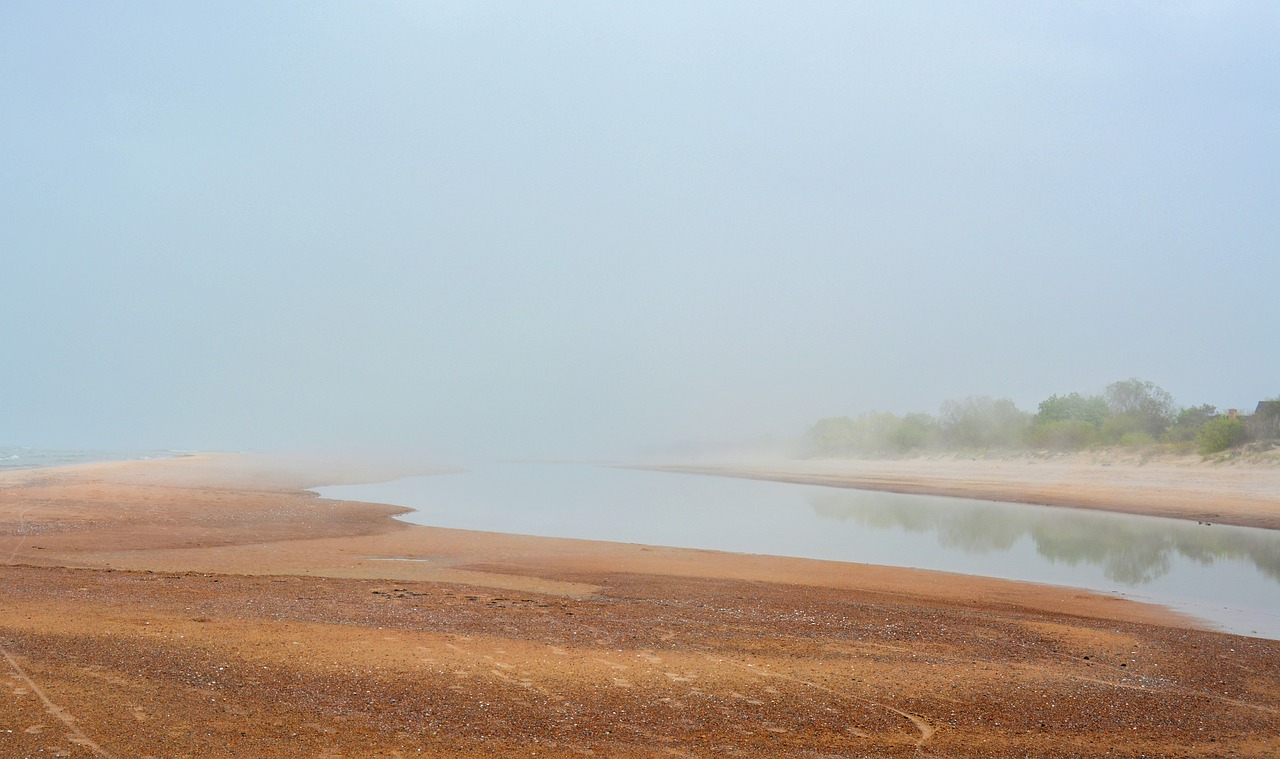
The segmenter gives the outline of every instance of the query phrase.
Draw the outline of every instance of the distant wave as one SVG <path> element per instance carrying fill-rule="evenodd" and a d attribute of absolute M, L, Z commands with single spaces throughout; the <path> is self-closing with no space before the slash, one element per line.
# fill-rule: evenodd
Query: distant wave
<path fill-rule="evenodd" d="M 113 451 L 91 450 L 37 449 L 20 446 L 0 446 L 0 469 L 27 469 L 106 461 L 147 460 L 174 458 L 185 454 L 168 451 Z M 16 449 L 22 453 L 11 453 Z"/>

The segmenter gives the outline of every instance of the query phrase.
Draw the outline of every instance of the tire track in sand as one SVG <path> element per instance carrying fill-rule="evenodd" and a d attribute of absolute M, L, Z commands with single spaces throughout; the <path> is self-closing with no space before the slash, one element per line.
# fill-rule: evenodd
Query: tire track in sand
<path fill-rule="evenodd" d="M 924 718 L 889 705 L 858 696 L 851 693 L 838 691 L 804 679 L 775 672 L 764 671 L 740 662 L 714 657 L 707 657 L 712 661 L 735 666 L 761 677 L 773 677 L 804 685 L 840 698 L 846 698 L 863 703 L 872 707 L 884 709 L 908 720 L 919 733 L 920 737 L 916 742 L 917 747 L 923 746 L 936 732 L 936 728 Z"/>
<path fill-rule="evenodd" d="M 107 751 L 89 737 L 77 726 L 75 718 L 64 709 L 53 702 L 44 691 L 27 673 L 18 662 L 7 650 L 0 646 L 0 652 L 15 673 L 39 699 L 48 713 L 63 723 L 69 735 L 69 742 L 85 747 L 103 759 L 117 759 L 116 755 Z"/>
<path fill-rule="evenodd" d="M 28 541 L 28 536 L 26 532 L 26 517 L 28 513 L 36 509 L 52 504 L 54 501 L 51 499 L 37 503 L 29 504 L 20 511 L 17 515 L 17 532 L 15 536 L 15 542 L 13 547 L 4 563 L 7 564 L 14 564 L 18 553 Z"/>

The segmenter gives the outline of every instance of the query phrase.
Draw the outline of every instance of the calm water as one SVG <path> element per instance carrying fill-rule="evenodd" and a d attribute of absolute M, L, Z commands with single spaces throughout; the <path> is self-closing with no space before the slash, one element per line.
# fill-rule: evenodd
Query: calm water
<path fill-rule="evenodd" d="M 494 464 L 458 474 L 410 478 L 379 484 L 317 488 L 323 497 L 403 505 L 417 510 L 401 518 L 414 523 L 453 528 L 770 554 L 929 569 L 1093 589 L 1163 604 L 1196 615 L 1230 632 L 1280 639 L 1280 532 L 1090 511 L 941 497 L 908 495 L 705 476 L 553 464 Z"/>

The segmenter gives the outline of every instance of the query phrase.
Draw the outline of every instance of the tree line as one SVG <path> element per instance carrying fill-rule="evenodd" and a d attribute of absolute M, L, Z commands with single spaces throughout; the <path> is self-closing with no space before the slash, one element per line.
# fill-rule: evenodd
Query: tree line
<path fill-rule="evenodd" d="M 1101 395 L 1055 394 L 1040 402 L 1036 414 L 1023 411 L 1007 398 L 976 396 L 944 402 L 937 415 L 917 412 L 901 416 L 885 412 L 821 419 L 811 428 L 807 439 L 814 456 L 889 456 L 931 451 L 991 449 L 1079 450 L 1099 446 L 1151 447 L 1162 445 L 1175 452 L 1211 454 L 1253 441 L 1280 438 L 1280 397 L 1260 404 L 1258 413 L 1249 416 L 1221 413 L 1211 404 L 1178 408 L 1171 394 L 1151 382 L 1134 378 L 1111 383 Z"/>

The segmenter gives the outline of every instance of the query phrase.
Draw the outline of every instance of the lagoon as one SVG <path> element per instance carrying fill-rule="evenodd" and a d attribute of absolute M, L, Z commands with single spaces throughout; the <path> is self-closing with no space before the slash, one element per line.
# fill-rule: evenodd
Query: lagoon
<path fill-rule="evenodd" d="M 399 505 L 416 510 L 399 518 L 414 523 L 439 527 L 764 554 L 916 568 L 1082 588 L 1160 604 L 1202 618 L 1216 628 L 1235 633 L 1280 639 L 1280 531 L 1075 509 L 935 496 L 911 495 L 677 473 L 549 463 L 477 464 L 465 472 L 402 479 L 383 483 L 315 488 L 322 497 Z"/>

